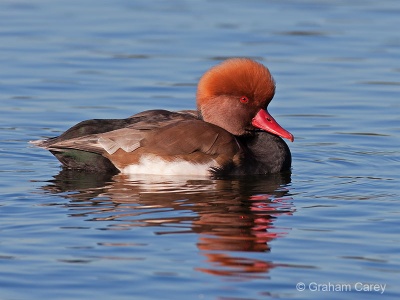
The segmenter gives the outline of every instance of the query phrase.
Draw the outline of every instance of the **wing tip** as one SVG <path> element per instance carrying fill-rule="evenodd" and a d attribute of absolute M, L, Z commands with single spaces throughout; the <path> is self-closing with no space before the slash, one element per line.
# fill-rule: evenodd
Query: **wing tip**
<path fill-rule="evenodd" d="M 40 139 L 38 140 L 32 140 L 28 142 L 30 144 L 37 147 L 45 148 L 47 146 L 45 145 L 48 140 L 49 139 Z"/>

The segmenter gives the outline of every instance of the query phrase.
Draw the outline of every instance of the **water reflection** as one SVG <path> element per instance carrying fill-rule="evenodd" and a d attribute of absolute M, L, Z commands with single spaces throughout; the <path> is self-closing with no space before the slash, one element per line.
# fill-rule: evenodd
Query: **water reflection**
<path fill-rule="evenodd" d="M 148 176 L 133 177 L 129 178 L 124 175 L 106 176 L 63 170 L 47 185 L 42 189 L 68 199 L 67 205 L 69 216 L 84 217 L 89 221 L 108 221 L 106 230 L 128 230 L 133 227 L 153 227 L 155 235 L 198 233 L 197 247 L 207 260 L 207 265 L 196 270 L 221 276 L 254 276 L 254 274 L 266 273 L 275 266 L 272 262 L 248 257 L 247 252 L 270 252 L 270 242 L 285 235 L 289 228 L 276 228 L 273 223 L 281 214 L 293 214 L 294 208 L 289 192 L 290 174 L 281 174 L 263 177 L 255 177 L 220 179 Z"/>

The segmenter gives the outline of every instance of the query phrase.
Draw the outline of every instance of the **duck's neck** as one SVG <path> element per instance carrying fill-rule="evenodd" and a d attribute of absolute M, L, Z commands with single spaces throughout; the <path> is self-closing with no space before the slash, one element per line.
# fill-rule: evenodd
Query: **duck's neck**
<path fill-rule="evenodd" d="M 289 171 L 291 167 L 291 154 L 288 146 L 280 137 L 264 131 L 253 131 L 251 134 L 237 137 L 238 142 L 242 145 L 244 153 L 244 160 L 239 172 L 258 174 L 264 174 L 275 173 L 285 171 Z"/>
<path fill-rule="evenodd" d="M 203 120 L 204 120 L 203 116 L 200 109 L 197 109 L 197 113 L 198 119 Z"/>

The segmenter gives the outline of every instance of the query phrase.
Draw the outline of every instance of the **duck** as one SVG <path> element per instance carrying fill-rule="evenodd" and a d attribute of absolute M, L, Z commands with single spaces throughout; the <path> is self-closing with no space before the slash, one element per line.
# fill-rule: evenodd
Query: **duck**
<path fill-rule="evenodd" d="M 275 93 L 275 82 L 268 68 L 261 63 L 249 58 L 229 58 L 214 66 L 204 73 L 198 83 L 196 97 L 197 110 L 170 111 L 161 109 L 154 109 L 138 113 L 124 119 L 93 119 L 80 122 L 57 137 L 31 141 L 34 145 L 49 150 L 61 163 L 64 168 L 90 172 L 136 174 L 187 175 L 221 176 L 238 175 L 254 175 L 269 174 L 290 171 L 292 161 L 290 149 L 283 139 L 294 140 L 293 135 L 278 124 L 267 109 Z"/>

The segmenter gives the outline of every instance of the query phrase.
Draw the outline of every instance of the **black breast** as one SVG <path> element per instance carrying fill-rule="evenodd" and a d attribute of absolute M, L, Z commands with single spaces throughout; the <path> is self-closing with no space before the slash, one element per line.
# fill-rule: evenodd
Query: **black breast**
<path fill-rule="evenodd" d="M 249 135 L 236 138 L 243 148 L 244 156 L 241 166 L 234 171 L 235 175 L 256 174 L 267 174 L 288 171 L 291 169 L 291 153 L 289 148 L 282 138 L 264 131 L 256 131 Z"/>

